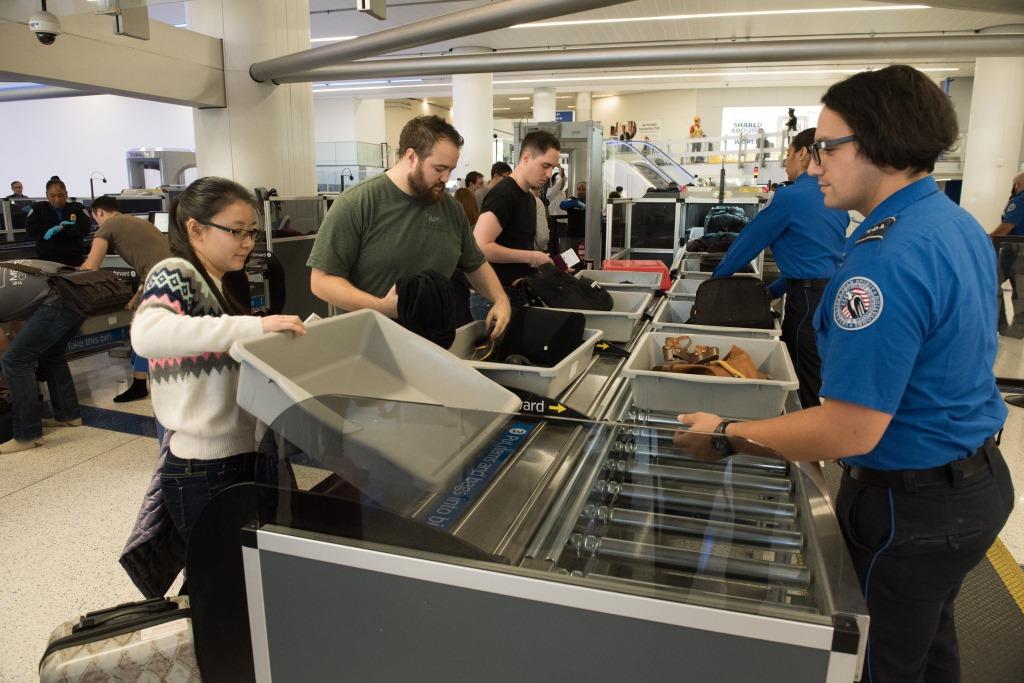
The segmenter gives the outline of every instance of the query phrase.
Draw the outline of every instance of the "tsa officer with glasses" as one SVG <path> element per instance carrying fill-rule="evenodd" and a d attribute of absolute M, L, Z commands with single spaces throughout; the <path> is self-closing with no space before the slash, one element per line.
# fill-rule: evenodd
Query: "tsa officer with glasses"
<path fill-rule="evenodd" d="M 819 397 L 821 365 L 814 335 L 813 318 L 825 286 L 840 264 L 849 216 L 846 211 L 827 207 L 815 179 L 806 172 L 811 159 L 807 148 L 814 140 L 815 128 L 808 128 L 795 135 L 787 150 L 785 167 L 790 184 L 778 190 L 773 198 L 742 231 L 712 274 L 715 278 L 732 276 L 770 245 L 783 275 L 767 288 L 774 299 L 788 292 L 781 334 L 794 364 L 799 381 L 799 398 L 803 408 L 820 405 Z"/>
<path fill-rule="evenodd" d="M 938 190 L 931 173 L 938 155 L 957 140 L 956 116 L 948 99 L 930 79 L 911 67 L 899 65 L 855 75 L 832 86 L 823 97 L 809 173 L 816 178 L 828 207 L 857 210 L 867 218 L 845 243 L 845 260 L 824 293 L 815 321 L 822 366 L 822 406 L 767 420 L 731 424 L 705 412 L 678 416 L 692 430 L 739 436 L 766 445 L 791 460 L 841 459 L 844 472 L 835 510 L 871 615 L 863 681 L 959 681 L 959 660 L 953 605 L 965 575 L 981 560 L 1003 526 L 1013 506 L 1013 485 L 994 438 L 1007 414 L 992 372 L 996 351 L 995 313 L 996 262 L 988 237 L 977 221 Z M 680 432 L 676 438 L 708 457 L 730 453 L 732 444 L 721 436 L 703 453 L 697 437 Z"/>

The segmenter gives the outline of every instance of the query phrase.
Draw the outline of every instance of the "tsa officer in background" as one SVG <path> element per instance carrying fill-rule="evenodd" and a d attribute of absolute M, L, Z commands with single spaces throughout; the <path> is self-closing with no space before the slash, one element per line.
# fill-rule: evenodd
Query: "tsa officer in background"
<path fill-rule="evenodd" d="M 813 328 L 814 316 L 824 288 L 840 264 L 849 214 L 844 210 L 827 207 L 815 178 L 806 172 L 811 158 L 807 147 L 814 142 L 815 128 L 808 128 L 796 135 L 788 147 L 785 166 L 790 184 L 779 189 L 772 199 L 742 231 L 731 246 L 721 264 L 714 270 L 712 277 L 730 277 L 770 245 L 782 276 L 768 288 L 772 297 L 777 298 L 787 293 L 782 334 L 798 376 L 800 404 L 805 408 L 820 405 L 821 367 Z"/>
<path fill-rule="evenodd" d="M 1007 414 L 992 371 L 997 345 L 995 318 L 996 257 L 985 232 L 975 219 L 940 192 L 930 173 L 939 154 L 957 140 L 956 116 L 948 99 L 930 79 L 911 67 L 899 65 L 856 75 L 832 86 L 824 96 L 809 171 L 822 189 L 827 207 L 858 211 L 867 217 L 845 244 L 845 261 L 825 290 L 815 321 L 822 362 L 822 405 L 773 419 L 732 424 L 707 413 L 679 415 L 680 421 L 698 431 L 741 436 L 766 445 L 791 460 L 841 459 L 845 468 L 835 510 L 866 599 L 870 621 L 863 681 L 940 683 L 959 680 L 959 660 L 953 604 L 965 575 L 981 560 L 1003 526 L 1013 506 L 1013 485 L 994 438 Z M 718 455 L 732 451 L 728 439 L 711 440 Z M 695 444 L 697 438 L 680 431 L 678 440 Z"/>
<path fill-rule="evenodd" d="M 79 267 L 85 259 L 83 237 L 89 234 L 91 227 L 91 221 L 82 204 L 78 202 L 69 202 L 66 186 L 57 176 L 53 176 L 46 184 L 46 201 L 36 202 L 26 219 L 26 229 L 30 237 L 35 239 L 39 259 L 58 262 L 73 267 Z"/>
<path fill-rule="evenodd" d="M 1005 308 L 1001 287 L 1006 278 L 1010 280 L 1013 300 L 1019 299 L 1017 280 L 1019 274 L 1017 264 L 1020 248 L 1020 244 L 1005 243 L 998 245 L 999 257 L 1000 286 L 998 293 L 999 306 L 997 326 L 1001 333 L 1007 333 L 1020 338 L 1021 317 L 1014 311 L 1012 330 L 1007 330 Z M 1000 223 L 991 234 L 992 238 L 1007 235 L 1024 237 L 1024 173 L 1020 173 L 1013 179 L 1009 201 L 1004 209 Z M 1015 303 L 1014 308 L 1019 308 Z"/>

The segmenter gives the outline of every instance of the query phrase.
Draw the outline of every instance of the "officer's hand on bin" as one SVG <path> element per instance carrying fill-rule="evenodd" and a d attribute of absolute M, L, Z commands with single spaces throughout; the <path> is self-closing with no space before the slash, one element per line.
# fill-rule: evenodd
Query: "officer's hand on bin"
<path fill-rule="evenodd" d="M 486 317 L 486 327 L 491 330 L 490 335 L 491 339 L 496 339 L 503 334 L 509 322 L 511 314 L 511 307 L 508 297 L 503 295 L 492 306 Z"/>
<path fill-rule="evenodd" d="M 700 461 L 714 461 L 722 458 L 722 453 L 714 448 L 711 435 L 722 421 L 721 417 L 708 413 L 681 414 L 677 416 L 678 421 L 689 428 L 676 431 L 672 441 Z"/>
<path fill-rule="evenodd" d="M 302 336 L 306 333 L 306 329 L 302 321 L 298 316 L 290 315 L 272 315 L 261 318 L 263 333 L 276 332 L 291 332 L 298 336 Z"/>

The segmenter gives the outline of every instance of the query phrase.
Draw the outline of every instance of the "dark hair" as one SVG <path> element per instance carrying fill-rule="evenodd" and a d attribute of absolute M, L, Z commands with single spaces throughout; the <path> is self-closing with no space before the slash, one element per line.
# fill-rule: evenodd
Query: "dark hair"
<path fill-rule="evenodd" d="M 13 189 L 15 184 L 23 184 L 22 181 L 18 180 L 15 180 L 10 183 L 11 189 Z"/>
<path fill-rule="evenodd" d="M 196 254 L 188 236 L 187 223 L 190 218 L 204 224 L 230 205 L 238 201 L 250 204 L 259 217 L 261 209 L 255 198 L 245 187 L 229 179 L 210 176 L 200 178 L 189 185 L 171 204 L 169 211 L 169 225 L 168 236 L 172 254 L 186 260 L 201 274 L 225 313 L 236 315 L 247 315 L 250 309 L 216 286 Z"/>
<path fill-rule="evenodd" d="M 542 130 L 536 130 L 526 135 L 521 142 L 520 151 L 520 156 L 528 150 L 538 154 L 543 154 L 553 148 L 561 152 L 561 145 L 559 139 L 550 132 Z"/>
<path fill-rule="evenodd" d="M 475 183 L 477 179 L 483 178 L 483 174 L 479 172 L 475 171 L 470 171 L 467 175 L 465 179 L 465 186 L 468 187 L 474 183 Z"/>
<path fill-rule="evenodd" d="M 447 139 L 461 149 L 465 141 L 454 127 L 442 118 L 435 115 L 426 115 L 413 118 L 402 129 L 399 140 L 399 154 L 404 155 L 406 150 L 411 148 L 421 160 L 429 156 L 435 144 L 442 139 Z"/>
<path fill-rule="evenodd" d="M 93 200 L 91 204 L 91 210 L 100 210 L 112 212 L 120 212 L 121 210 L 114 196 L 108 195 L 103 195 Z"/>
<path fill-rule="evenodd" d="M 491 178 L 511 174 L 512 170 L 508 163 L 501 161 L 493 163 L 490 172 Z"/>
<path fill-rule="evenodd" d="M 794 150 L 798 151 L 807 147 L 813 143 L 816 130 L 814 126 L 801 131 L 793 137 L 790 143 Z"/>
<path fill-rule="evenodd" d="M 821 100 L 824 105 L 841 116 L 856 136 L 860 154 L 875 166 L 931 172 L 939 155 L 954 144 L 958 135 L 958 126 L 955 112 L 949 99 L 933 81 L 916 69 L 905 65 L 895 65 L 877 71 L 861 72 L 830 87 Z"/>
<path fill-rule="evenodd" d="M 65 183 L 56 175 L 50 178 L 47 182 L 45 188 L 48 193 L 52 186 L 58 186 L 66 192 L 67 190 Z"/>

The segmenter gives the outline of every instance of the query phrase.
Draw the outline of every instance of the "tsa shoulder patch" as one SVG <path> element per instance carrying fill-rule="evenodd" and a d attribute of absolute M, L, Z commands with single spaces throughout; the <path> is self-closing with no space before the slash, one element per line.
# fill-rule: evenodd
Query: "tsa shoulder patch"
<path fill-rule="evenodd" d="M 884 240 L 886 234 L 896 221 L 896 217 L 888 217 L 878 223 L 867 230 L 855 243 L 857 245 L 870 241 L 878 240 L 879 241 Z"/>
<path fill-rule="evenodd" d="M 875 282 L 867 278 L 861 277 L 855 277 L 847 280 L 839 287 L 833 306 L 833 319 L 840 329 L 854 331 L 866 328 L 875 322 L 881 315 L 884 302 L 882 292 Z"/>

